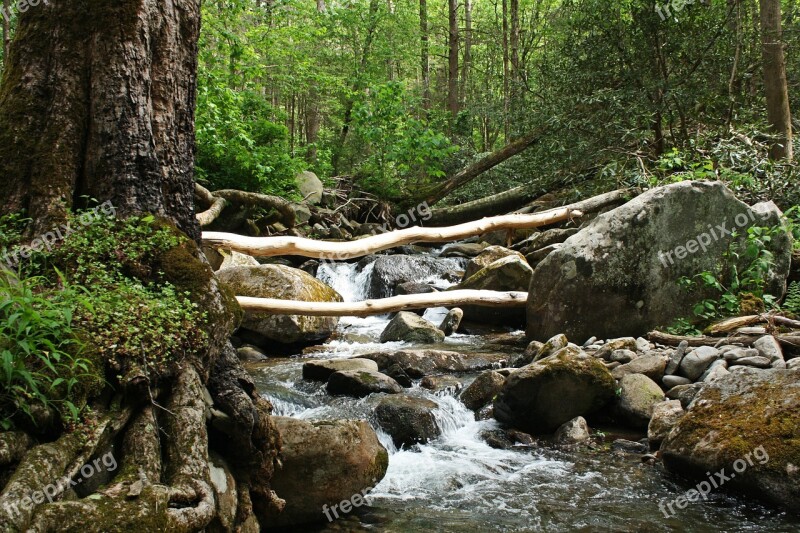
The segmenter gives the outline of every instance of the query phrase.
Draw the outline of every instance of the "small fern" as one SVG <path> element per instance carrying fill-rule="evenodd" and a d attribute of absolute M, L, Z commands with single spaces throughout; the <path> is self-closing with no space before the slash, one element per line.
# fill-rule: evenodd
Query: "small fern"
<path fill-rule="evenodd" d="M 792 281 L 789 285 L 784 302 L 781 307 L 785 311 L 796 315 L 800 315 L 800 282 L 796 281 Z"/>

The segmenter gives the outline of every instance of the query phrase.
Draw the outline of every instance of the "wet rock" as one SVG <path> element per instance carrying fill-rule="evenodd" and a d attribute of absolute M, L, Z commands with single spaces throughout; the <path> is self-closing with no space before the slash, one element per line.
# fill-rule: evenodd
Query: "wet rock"
<path fill-rule="evenodd" d="M 358 263 L 365 266 L 371 262 L 375 262 L 370 279 L 369 298 L 385 298 L 393 295 L 397 285 L 409 282 L 419 282 L 426 279 L 446 277 L 455 277 L 454 260 L 440 259 L 423 255 L 407 255 L 398 254 L 394 255 L 366 258 Z"/>
<path fill-rule="evenodd" d="M 272 417 L 281 435 L 282 443 L 281 454 L 282 468 L 277 468 L 270 482 L 271 488 L 287 501 L 283 512 L 272 517 L 269 523 L 271 527 L 288 526 L 327 521 L 322 509 L 324 505 L 330 506 L 372 487 L 382 479 L 388 467 L 388 453 L 379 441 L 373 429 L 366 421 L 342 420 L 313 422 L 283 417 Z"/>
<path fill-rule="evenodd" d="M 209 475 L 217 505 L 218 511 L 214 520 L 211 525 L 220 527 L 224 531 L 233 531 L 236 519 L 238 504 L 238 494 L 236 481 L 231 473 L 230 468 L 225 461 L 217 454 L 213 452 L 209 454 Z M 129 491 L 129 497 L 135 497 L 140 494 L 131 494 Z"/>
<path fill-rule="evenodd" d="M 447 336 L 450 336 L 458 330 L 464 315 L 464 311 L 458 308 L 452 308 L 447 314 L 438 328 Z"/>
<path fill-rule="evenodd" d="M 644 374 L 652 380 L 657 382 L 661 380 L 664 375 L 666 364 L 664 357 L 657 355 L 643 355 L 626 364 L 621 365 L 611 372 L 615 379 L 620 379 L 627 374 Z"/>
<path fill-rule="evenodd" d="M 698 380 L 709 366 L 720 357 L 720 352 L 715 348 L 708 346 L 702 346 L 694 349 L 685 356 L 681 362 L 679 369 L 679 374 L 693 381 Z"/>
<path fill-rule="evenodd" d="M 531 279 L 527 315 L 527 333 L 532 339 L 543 340 L 563 331 L 569 338 L 584 339 L 596 334 L 600 337 L 637 336 L 681 317 L 691 316 L 694 304 L 706 296 L 701 286 L 694 291 L 684 291 L 678 279 L 708 270 L 714 270 L 735 239 L 727 233 L 716 240 L 705 234 L 711 242 L 703 251 L 698 246 L 699 233 L 724 222 L 730 230 L 738 214 L 745 221 L 737 231 L 737 242 L 745 243 L 747 227 L 779 224 L 780 212 L 774 205 L 751 208 L 742 202 L 721 182 L 685 181 L 652 189 L 621 206 L 598 216 L 539 263 Z M 785 281 L 789 271 L 791 245 L 786 233 L 780 233 L 768 244 L 776 263 L 766 275 L 765 292 L 781 296 L 785 290 Z M 742 269 L 751 261 L 742 253 Z"/>
<path fill-rule="evenodd" d="M 379 342 L 400 341 L 428 344 L 438 343 L 444 340 L 445 334 L 428 321 L 412 312 L 402 311 L 395 315 L 381 334 Z"/>
<path fill-rule="evenodd" d="M 544 345 L 544 343 L 537 341 L 531 341 L 526 347 L 524 352 L 511 357 L 510 366 L 516 368 L 520 368 L 528 364 L 532 363 L 536 355 Z"/>
<path fill-rule="evenodd" d="M 509 249 L 501 246 L 489 246 L 478 255 L 469 261 L 467 263 L 463 279 L 465 280 L 482 269 L 487 267 L 493 262 L 506 257 L 515 256 L 525 262 L 524 256 L 518 252 Z"/>
<path fill-rule="evenodd" d="M 693 384 L 679 385 L 672 388 L 666 393 L 667 398 L 681 401 L 682 408 L 687 409 L 703 385 L 700 383 L 691 383 Z"/>
<path fill-rule="evenodd" d="M 321 302 L 341 302 L 342 298 L 335 290 L 301 270 L 281 265 L 271 264 L 267 265 L 233 267 L 220 270 L 217 274 L 219 281 L 237 295 L 242 296 Z M 338 325 L 338 318 L 288 315 L 275 315 L 246 311 L 241 327 L 252 333 L 251 340 L 260 347 L 269 349 L 273 343 L 296 344 L 312 344 L 328 338 Z"/>
<path fill-rule="evenodd" d="M 575 417 L 589 414 L 603 407 L 615 394 L 615 383 L 610 373 L 599 360 L 567 347 L 546 360 L 531 364 L 512 372 L 494 402 L 495 416 L 500 422 L 530 433 L 552 433 L 563 423 Z"/>
<path fill-rule="evenodd" d="M 678 400 L 668 400 L 656 404 L 653 409 L 651 419 L 648 426 L 648 439 L 651 449 L 658 449 L 663 441 L 674 426 L 678 423 L 685 413 L 680 401 Z"/>
<path fill-rule="evenodd" d="M 464 387 L 460 380 L 452 376 L 446 375 L 440 375 L 438 376 L 426 376 L 421 380 L 420 385 L 423 388 L 436 392 L 446 391 L 455 392 L 459 391 Z"/>
<path fill-rule="evenodd" d="M 439 292 L 438 290 L 428 284 L 416 282 L 406 282 L 396 285 L 394 292 L 394 295 L 405 295 L 422 294 Z"/>
<path fill-rule="evenodd" d="M 302 371 L 303 378 L 308 380 L 327 381 L 332 374 L 339 371 L 378 371 L 378 365 L 373 361 L 368 359 L 354 358 L 338 359 L 315 360 L 304 363 Z"/>
<path fill-rule="evenodd" d="M 594 355 L 596 357 L 607 361 L 611 361 L 611 354 L 617 350 L 629 350 L 636 351 L 636 342 L 634 338 L 630 337 L 622 337 L 624 338 L 612 339 L 605 343 Z"/>
<path fill-rule="evenodd" d="M 731 489 L 738 488 L 766 499 L 787 509 L 796 510 L 800 505 L 800 389 L 800 371 L 767 369 L 748 376 L 732 375 L 704 385 L 685 415 L 667 437 L 661 448 L 665 467 L 669 470 L 691 479 L 707 479 L 707 472 L 719 472 L 723 467 L 730 477 L 725 486 Z"/>
<path fill-rule="evenodd" d="M 412 380 L 400 366 L 396 364 L 392 364 L 385 370 L 385 374 L 396 380 L 401 386 L 405 388 L 409 388 L 413 386 Z M 377 368 L 377 362 L 376 365 Z"/>
<path fill-rule="evenodd" d="M 579 416 L 561 425 L 556 432 L 554 437 L 554 441 L 559 444 L 566 445 L 575 444 L 586 441 L 590 438 L 590 429 L 585 419 Z"/>
<path fill-rule="evenodd" d="M 431 374 L 450 373 L 457 373 L 484 370 L 498 367 L 506 360 L 507 356 L 503 354 L 493 353 L 460 353 L 451 351 L 419 349 L 411 349 L 385 353 L 366 354 L 360 357 L 371 359 L 378 363 L 379 369 L 384 370 L 393 364 L 397 364 L 411 377 L 417 379 Z"/>
<path fill-rule="evenodd" d="M 611 446 L 612 451 L 634 454 L 645 454 L 648 450 L 648 446 L 641 442 L 632 441 L 625 439 L 616 439 Z"/>
<path fill-rule="evenodd" d="M 466 407 L 471 410 L 477 410 L 493 400 L 502 388 L 506 378 L 495 371 L 490 370 L 482 373 L 465 389 L 461 393 L 459 398 Z"/>
<path fill-rule="evenodd" d="M 441 433 L 433 412 L 438 406 L 430 400 L 402 395 L 383 398 L 377 406 L 374 413 L 378 425 L 391 436 L 394 443 L 397 447 L 408 446 L 419 443 L 425 443 L 438 437 Z"/>
<path fill-rule="evenodd" d="M 480 437 L 492 448 L 506 450 L 512 449 L 516 447 L 531 447 L 536 443 L 535 439 L 529 434 L 513 429 L 495 429 L 493 430 L 485 430 L 480 433 Z"/>
<path fill-rule="evenodd" d="M 268 359 L 268 356 L 262 351 L 256 347 L 248 345 L 245 345 L 237 349 L 237 353 L 240 360 L 246 362 L 258 362 L 263 361 Z"/>
<path fill-rule="evenodd" d="M 345 395 L 355 397 L 363 397 L 373 393 L 386 393 L 393 394 L 402 392 L 402 388 L 395 380 L 388 376 L 377 371 L 361 370 L 345 370 L 335 372 L 329 376 L 326 388 L 329 394 L 336 395 Z"/>
<path fill-rule="evenodd" d="M 618 409 L 623 419 L 632 427 L 646 429 L 650 421 L 654 406 L 664 400 L 664 394 L 658 384 L 643 374 L 629 374 L 622 377 L 620 384 L 620 393 Z"/>

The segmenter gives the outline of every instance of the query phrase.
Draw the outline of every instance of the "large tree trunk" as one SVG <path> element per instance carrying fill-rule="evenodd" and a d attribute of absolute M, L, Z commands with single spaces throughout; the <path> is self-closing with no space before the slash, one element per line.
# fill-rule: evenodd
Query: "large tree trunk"
<path fill-rule="evenodd" d="M 26 209 L 31 220 L 28 238 L 50 229 L 86 196 L 115 205 L 117 214 L 151 213 L 166 218 L 196 241 L 200 234 L 193 203 L 194 118 L 197 48 L 200 24 L 200 0 L 165 2 L 161 0 L 50 0 L 22 12 L 0 92 L 0 193 L 3 198 L 0 214 Z M 181 260 L 164 265 L 165 275 L 213 318 L 196 326 L 206 331 L 208 349 L 181 355 L 176 367 L 165 374 L 126 372 L 113 378 L 117 390 L 95 397 L 91 407 L 97 418 L 90 430 L 67 431 L 56 440 L 13 455 L 11 461 L 1 462 L 0 531 L 119 530 L 217 531 L 218 507 L 211 481 L 209 439 L 216 439 L 218 452 L 226 458 L 241 498 L 240 520 L 252 519 L 253 510 L 280 508 L 282 502 L 268 487 L 279 444 L 268 403 L 260 398 L 250 377 L 243 371 L 229 338 L 235 326 L 235 305 L 218 284 L 194 241 L 172 249 Z M 27 497 L 54 485 L 111 446 L 118 442 L 121 466 L 97 493 L 85 497 L 61 489 L 51 503 Z M 32 442 L 1 433 L 0 444 L 11 438 L 27 448 Z M 220 416 L 225 418 L 224 436 L 213 424 Z M 72 493 L 73 501 L 60 501 L 64 492 Z M 208 423 L 207 412 L 222 413 Z"/>
<path fill-rule="evenodd" d="M 772 146 L 770 152 L 770 157 L 774 159 L 784 159 L 791 160 L 793 156 L 791 117 L 790 111 L 781 25 L 781 0 L 760 0 L 760 13 L 764 78 L 768 119 L 778 138 Z"/>
<path fill-rule="evenodd" d="M 20 14 L 19 26 L 0 92 L 0 173 L 5 177 L 0 186 L 6 212 L 25 209 L 34 221 L 31 230 L 34 234 L 46 231 L 84 196 L 111 201 L 121 214 L 145 211 L 165 216 L 194 239 L 200 235 L 194 217 L 193 196 L 195 72 L 200 21 L 199 0 L 187 1 L 176 4 L 145 0 L 123 2 L 104 0 L 96 2 L 53 0 Z"/>

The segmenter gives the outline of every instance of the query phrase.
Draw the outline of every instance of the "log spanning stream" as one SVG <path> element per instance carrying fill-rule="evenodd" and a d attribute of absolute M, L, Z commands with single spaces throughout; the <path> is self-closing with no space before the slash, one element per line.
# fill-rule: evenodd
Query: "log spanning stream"
<path fill-rule="evenodd" d="M 499 427 L 494 420 L 475 421 L 475 415 L 460 402 L 451 388 L 436 393 L 421 387 L 418 380 L 405 393 L 433 401 L 439 406 L 434 413 L 443 435 L 429 443 L 398 450 L 389 437 L 373 424 L 390 455 L 388 473 L 371 492 L 370 504 L 310 531 L 474 532 L 519 531 L 689 531 L 694 532 L 749 531 L 795 532 L 800 528 L 800 520 L 746 498 L 717 493 L 666 518 L 658 503 L 673 500 L 689 488 L 664 472 L 661 467 L 643 464 L 640 455 L 612 451 L 601 444 L 592 449 L 559 449 L 546 444 L 497 449 L 488 445 L 483 435 Z M 301 366 L 311 356 L 276 358 L 249 367 L 261 393 L 273 403 L 277 415 L 314 420 L 353 418 L 369 420 L 380 394 L 361 399 L 328 396 L 322 383 L 302 380 Z M 312 358 L 340 358 L 390 349 L 410 348 L 407 343 L 378 343 L 378 337 L 388 321 L 388 316 L 340 319 L 338 337 L 317 349 Z M 368 266 L 340 263 L 321 267 L 317 276 L 338 290 L 348 302 L 365 300 L 371 270 Z M 492 334 L 474 335 L 456 334 L 434 347 L 463 353 L 510 350 Z M 605 435 L 607 443 L 619 437 L 638 441 L 643 434 Z M 442 314 L 442 309 L 428 309 L 425 316 L 436 322 Z M 454 376 L 467 385 L 478 374 L 461 374 Z M 443 288 L 450 284 L 442 279 L 428 280 Z"/>

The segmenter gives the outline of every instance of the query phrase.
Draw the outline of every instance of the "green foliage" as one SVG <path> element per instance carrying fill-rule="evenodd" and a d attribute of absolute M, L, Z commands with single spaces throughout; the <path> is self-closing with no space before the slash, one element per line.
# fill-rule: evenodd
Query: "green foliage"
<path fill-rule="evenodd" d="M 36 277 L 21 280 L 8 271 L 0 275 L 0 377 L 0 427 L 5 430 L 12 429 L 14 417 L 21 413 L 35 420 L 32 411 L 34 404 L 55 409 L 66 424 L 77 422 L 90 394 L 97 391 L 102 384 L 101 369 L 89 358 L 82 356 L 86 344 L 80 338 L 76 323 L 76 314 L 83 306 L 90 306 L 88 291 L 78 286 L 70 285 L 60 277 L 61 289 L 51 289 L 44 278 Z"/>
<path fill-rule="evenodd" d="M 0 217 L 0 251 L 5 255 L 5 251 L 19 243 L 22 237 L 23 231 L 29 220 L 20 213 L 10 213 Z"/>
<path fill-rule="evenodd" d="M 367 97 L 357 103 L 354 114 L 354 136 L 362 140 L 367 156 L 362 162 L 358 173 L 361 177 L 359 183 L 365 190 L 384 198 L 398 200 L 445 175 L 442 167 L 446 158 L 458 150 L 443 134 L 435 132 L 427 121 L 409 116 L 407 109 L 413 106 L 401 82 L 390 82 L 370 89 Z"/>
<path fill-rule="evenodd" d="M 792 281 L 787 288 L 787 293 L 783 303 L 780 308 L 784 311 L 792 314 L 796 316 L 800 315 L 800 282 Z"/>

